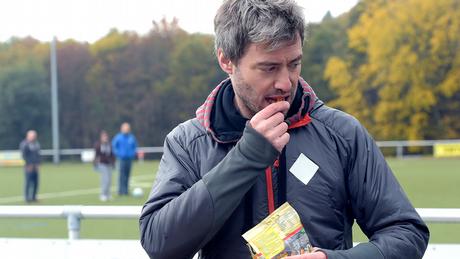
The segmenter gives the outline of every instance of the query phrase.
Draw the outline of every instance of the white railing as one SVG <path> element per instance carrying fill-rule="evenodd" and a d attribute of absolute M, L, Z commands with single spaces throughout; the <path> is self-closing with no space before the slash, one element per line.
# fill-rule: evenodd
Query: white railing
<path fill-rule="evenodd" d="M 428 223 L 460 223 L 460 209 L 458 208 L 418 208 L 417 211 L 424 221 Z"/>
<path fill-rule="evenodd" d="M 376 141 L 376 143 L 380 148 L 385 147 L 396 148 L 396 157 L 401 158 L 405 157 L 404 156 L 404 147 L 433 147 L 438 144 L 460 144 L 460 139 L 452 139 L 448 140 L 419 140 L 397 141 Z"/>
<path fill-rule="evenodd" d="M 0 238 L 0 249 L 3 258 L 9 259 L 36 258 L 58 259 L 93 258 L 106 259 L 149 258 L 142 249 L 138 240 L 93 240 L 79 239 L 80 235 L 80 223 L 81 219 L 95 218 L 118 219 L 124 219 L 139 218 L 142 206 L 76 206 L 66 205 L 64 206 L 0 206 L 0 218 L 67 218 L 68 226 L 68 243 L 63 240 L 43 239 L 31 239 L 23 238 L 19 239 L 9 238 Z M 435 223 L 460 223 L 460 209 L 446 208 L 447 209 L 421 208 L 416 210 L 426 222 Z M 455 258 L 460 252 L 460 244 L 429 244 L 423 258 L 427 259 L 448 258 L 446 259 Z M 196 254 L 194 259 L 198 258 Z M 23 249 L 25 247 L 30 249 Z"/>
<path fill-rule="evenodd" d="M 0 206 L 0 218 L 67 218 L 68 234 L 68 238 L 71 240 L 80 238 L 80 223 L 81 219 L 97 218 L 114 219 L 124 219 L 139 218 L 142 207 L 140 206 L 98 206 L 67 205 L 63 206 Z M 460 223 L 460 209 L 456 208 L 420 208 L 416 210 L 425 222 L 434 223 Z"/>
<path fill-rule="evenodd" d="M 396 141 L 375 141 L 380 148 L 385 147 L 396 148 L 396 156 L 401 159 L 404 155 L 404 147 L 432 147 L 438 144 L 460 144 L 460 139 L 451 139 L 447 140 L 418 140 Z M 60 155 L 80 155 L 86 152 L 90 152 L 94 149 L 88 148 L 78 148 L 76 149 L 60 149 L 59 152 Z M 163 146 L 157 146 L 155 147 L 139 147 L 137 152 L 141 152 L 145 154 L 152 153 L 163 153 Z M 44 156 L 53 156 L 53 149 L 43 149 L 40 153 Z M 19 150 L 1 150 L 0 152 L 16 152 Z"/>
<path fill-rule="evenodd" d="M 82 148 L 78 149 L 63 149 L 59 150 L 59 154 L 62 155 L 80 155 L 84 152 L 89 152 L 93 150 L 92 148 Z M 161 153 L 163 152 L 163 148 L 164 147 L 161 146 L 157 147 L 140 147 L 136 150 L 139 152 L 148 153 Z M 41 150 L 41 154 L 45 156 L 52 156 L 53 154 L 53 150 L 51 149 L 43 149 L 45 150 Z"/>
<path fill-rule="evenodd" d="M 76 155 L 78 156 L 86 152 L 91 152 L 95 149 L 91 148 L 76 148 L 72 149 L 60 149 L 59 152 L 60 155 Z M 141 147 L 137 148 L 137 152 L 142 152 L 146 154 L 149 153 L 162 153 L 163 151 L 163 147 L 161 146 L 157 146 L 159 147 Z M 54 154 L 52 149 L 42 149 L 40 152 L 42 156 L 51 156 Z M 18 150 L 0 150 L 0 153 L 13 153 L 18 152 Z"/>
<path fill-rule="evenodd" d="M 140 206 L 93 206 L 71 205 L 65 205 L 63 206 L 0 206 L 0 218 L 67 218 L 68 237 L 70 240 L 79 239 L 80 235 L 80 231 L 81 219 L 102 219 L 100 218 L 109 219 L 130 219 L 139 218 L 142 207 Z"/>

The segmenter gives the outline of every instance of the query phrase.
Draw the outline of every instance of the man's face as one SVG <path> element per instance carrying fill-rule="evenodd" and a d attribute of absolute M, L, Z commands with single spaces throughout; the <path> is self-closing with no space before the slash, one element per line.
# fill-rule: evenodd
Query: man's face
<path fill-rule="evenodd" d="M 36 140 L 37 138 L 37 133 L 34 131 L 32 130 L 27 132 L 27 136 L 26 137 L 27 141 L 32 142 Z"/>
<path fill-rule="evenodd" d="M 275 50 L 268 51 L 266 45 L 262 44 L 250 44 L 245 53 L 237 65 L 233 65 L 233 70 L 230 76 L 234 90 L 236 104 L 242 115 L 248 119 L 267 106 L 272 103 L 282 99 L 292 104 L 297 87 L 301 69 L 302 47 L 300 37 L 297 37 L 296 41 L 288 43 Z"/>
<path fill-rule="evenodd" d="M 123 123 L 121 127 L 121 132 L 125 134 L 131 133 L 130 132 L 130 125 L 127 123 Z"/>
<path fill-rule="evenodd" d="M 100 138 L 101 142 L 105 143 L 109 142 L 109 137 L 107 133 L 101 133 Z"/>

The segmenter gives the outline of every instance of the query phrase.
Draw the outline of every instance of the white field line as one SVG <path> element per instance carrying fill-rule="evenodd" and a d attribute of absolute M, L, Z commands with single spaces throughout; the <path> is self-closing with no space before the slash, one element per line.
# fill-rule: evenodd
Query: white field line
<path fill-rule="evenodd" d="M 61 192 L 43 193 L 38 193 L 38 197 L 41 199 L 47 199 L 67 197 L 77 196 L 81 195 L 96 194 L 100 192 L 100 188 L 91 188 L 89 189 L 85 189 L 66 191 Z M 152 176 L 146 177 L 146 175 L 139 176 L 133 176 L 130 182 L 130 186 L 134 187 L 138 187 L 147 188 L 151 187 L 153 182 Z M 0 197 L 0 204 L 4 204 L 20 202 L 24 200 L 24 196 L 11 196 L 9 197 Z M 115 184 L 110 187 L 114 190 L 117 186 Z M 152 179 L 152 180 L 148 182 L 141 180 L 147 180 Z"/>
<path fill-rule="evenodd" d="M 93 188 L 91 189 L 86 189 L 67 191 L 62 192 L 44 193 L 39 193 L 37 194 L 40 199 L 46 199 L 55 198 L 68 197 L 81 195 L 98 193 L 100 189 L 98 188 Z M 13 196 L 9 197 L 6 197 L 0 198 L 0 204 L 12 203 L 19 202 L 24 200 L 24 196 Z"/>

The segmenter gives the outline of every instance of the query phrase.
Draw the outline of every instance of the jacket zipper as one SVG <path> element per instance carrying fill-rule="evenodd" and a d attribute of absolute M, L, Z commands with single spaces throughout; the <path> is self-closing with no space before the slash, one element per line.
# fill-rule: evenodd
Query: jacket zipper
<path fill-rule="evenodd" d="M 273 186 L 272 175 L 272 167 L 270 166 L 271 167 L 267 167 L 265 171 L 266 175 L 266 179 L 268 204 L 268 211 L 270 215 L 275 209 L 274 198 Z M 274 162 L 273 166 L 277 168 L 279 167 L 279 161 L 278 159 Z"/>
<path fill-rule="evenodd" d="M 270 166 L 266 168 L 265 173 L 266 177 L 266 181 L 268 205 L 268 211 L 270 215 L 275 209 L 274 198 L 273 186 L 272 173 L 272 166 Z M 296 128 L 307 125 L 311 122 L 311 121 L 310 115 L 306 114 L 303 119 L 293 124 L 289 125 L 288 129 Z M 273 165 L 274 168 L 279 168 L 280 164 L 279 159 L 280 158 L 276 159 Z M 279 169 L 278 172 L 280 171 Z"/>

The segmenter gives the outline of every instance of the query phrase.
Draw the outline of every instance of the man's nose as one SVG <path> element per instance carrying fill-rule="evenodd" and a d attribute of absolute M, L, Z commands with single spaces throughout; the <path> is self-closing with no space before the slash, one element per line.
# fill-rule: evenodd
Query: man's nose
<path fill-rule="evenodd" d="M 290 74 L 288 69 L 286 68 L 280 70 L 276 79 L 275 86 L 275 88 L 283 91 L 284 92 L 289 92 L 292 86 L 291 83 L 290 78 Z"/>

